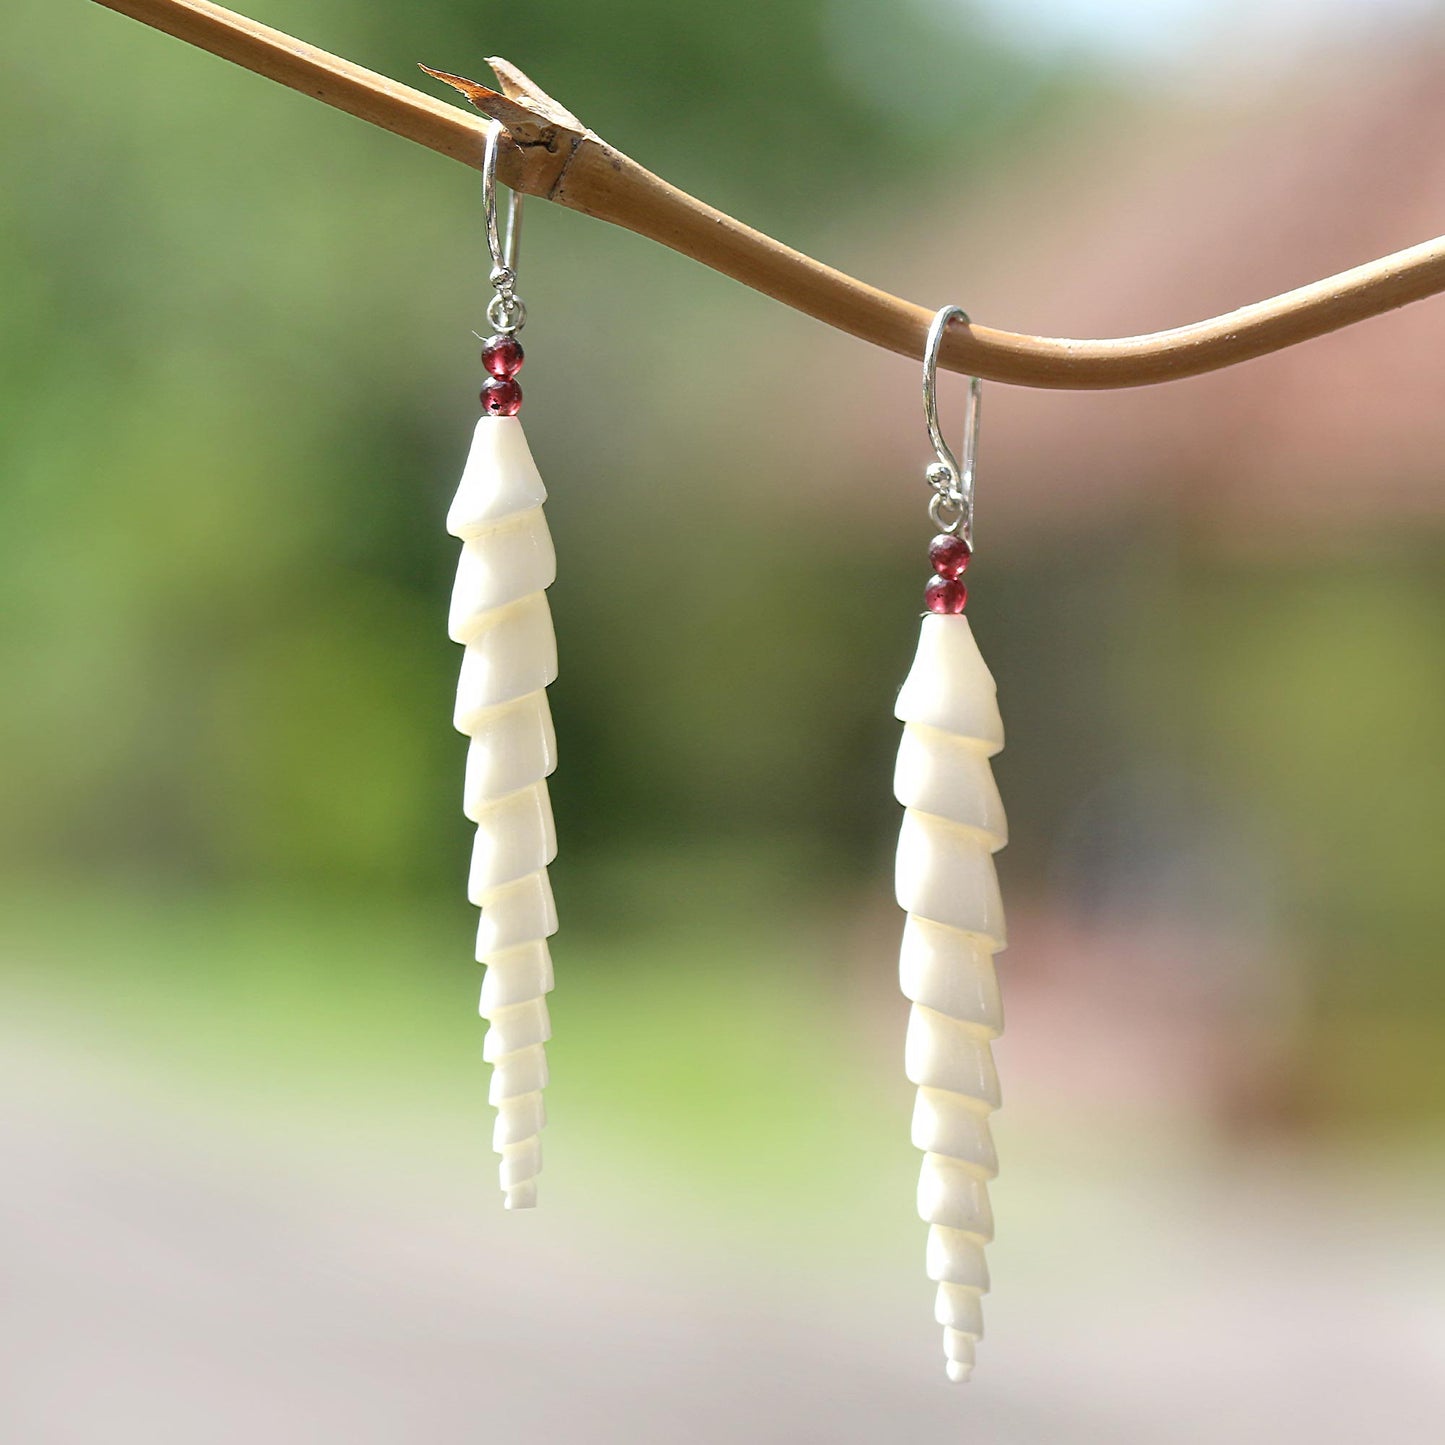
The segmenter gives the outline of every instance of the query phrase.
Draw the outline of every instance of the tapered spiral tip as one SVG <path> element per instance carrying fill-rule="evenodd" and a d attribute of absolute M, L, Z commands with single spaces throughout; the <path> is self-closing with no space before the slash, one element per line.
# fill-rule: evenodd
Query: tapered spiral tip
<path fill-rule="evenodd" d="M 546 780 L 556 766 L 556 739 L 544 689 L 557 677 L 556 641 L 545 592 L 556 576 L 556 558 L 542 509 L 546 494 L 516 416 L 489 414 L 482 418 L 446 525 L 463 543 L 450 609 L 448 634 L 465 647 L 453 724 L 469 738 L 462 812 L 477 826 L 467 896 L 482 909 L 475 955 L 486 967 L 478 1010 L 489 1025 L 481 1054 L 493 1068 L 487 1096 L 497 1110 L 493 1141 L 506 1210 L 535 1209 L 548 1076 L 544 1045 L 552 1033 L 545 997 L 555 984 L 547 939 L 558 929 L 547 869 L 556 855 L 557 841 Z"/>
<path fill-rule="evenodd" d="M 965 1383 L 970 1380 L 973 1370 L 973 1365 L 958 1361 L 947 1361 L 946 1366 L 946 1372 L 948 1380 L 953 1383 Z"/>

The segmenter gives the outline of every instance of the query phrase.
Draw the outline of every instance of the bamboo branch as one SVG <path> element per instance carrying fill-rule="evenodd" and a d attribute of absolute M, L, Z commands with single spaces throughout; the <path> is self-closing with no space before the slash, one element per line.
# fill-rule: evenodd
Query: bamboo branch
<path fill-rule="evenodd" d="M 498 171 L 504 184 L 644 235 L 842 331 L 904 355 L 920 358 L 932 310 L 885 293 L 777 242 L 673 187 L 608 145 L 507 62 L 492 60 L 502 93 L 445 72 L 428 71 L 464 93 L 474 106 L 505 125 L 511 144 L 503 148 Z M 1014 334 L 976 324 L 951 330 L 943 343 L 940 366 L 998 381 L 1048 388 L 1097 389 L 1152 384 L 1216 370 L 1288 347 L 1445 290 L 1445 236 L 1227 314 L 1172 330 L 1109 340 L 1071 340 Z M 97 0 L 101 4 L 455 159 L 479 167 L 485 121 L 205 0 Z"/>

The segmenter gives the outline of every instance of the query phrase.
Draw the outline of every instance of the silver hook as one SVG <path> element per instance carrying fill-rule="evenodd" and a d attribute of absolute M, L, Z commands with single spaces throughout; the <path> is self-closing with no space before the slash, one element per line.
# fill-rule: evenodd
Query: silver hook
<path fill-rule="evenodd" d="M 981 408 L 982 382 L 978 376 L 970 377 L 966 405 L 964 442 L 962 462 L 952 452 L 944 438 L 938 418 L 937 397 L 937 362 L 943 336 L 949 322 L 958 319 L 969 325 L 969 317 L 961 307 L 949 305 L 938 310 L 929 325 L 923 361 L 923 399 L 928 432 L 938 460 L 927 468 L 926 479 L 935 492 L 929 503 L 929 516 L 943 532 L 960 534 L 972 550 L 976 467 Z"/>
<path fill-rule="evenodd" d="M 515 293 L 517 260 L 520 241 L 522 209 L 522 194 L 515 190 L 509 191 L 507 234 L 504 245 L 500 237 L 496 189 L 497 163 L 503 126 L 493 119 L 487 127 L 482 166 L 482 195 L 487 241 L 492 264 L 489 279 L 497 293 L 488 305 L 487 318 L 494 330 L 502 334 L 514 334 L 526 324 L 526 306 Z"/>

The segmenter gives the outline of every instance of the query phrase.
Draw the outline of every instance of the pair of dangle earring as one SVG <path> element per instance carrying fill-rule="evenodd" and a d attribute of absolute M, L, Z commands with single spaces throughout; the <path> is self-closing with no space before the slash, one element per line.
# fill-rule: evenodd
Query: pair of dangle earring
<path fill-rule="evenodd" d="M 983 1247 L 994 1237 L 987 1183 L 998 1171 L 988 1116 L 1001 1103 L 990 1043 L 1002 1030 L 1001 1002 L 992 958 L 1006 943 L 1000 892 L 992 855 L 1006 843 L 1006 820 L 989 761 L 1004 745 L 994 681 L 983 661 L 964 612 L 968 594 L 963 575 L 973 557 L 974 492 L 982 382 L 970 378 L 963 459 L 960 464 L 943 438 L 937 415 L 936 378 L 938 351 L 949 320 L 968 316 L 952 305 L 937 312 L 925 346 L 923 388 L 926 422 L 937 459 L 925 472 L 932 493 L 927 512 L 937 531 L 928 550 L 932 567 L 916 656 L 898 697 L 894 714 L 905 724 L 895 771 L 894 793 L 905 809 L 896 857 L 895 896 L 907 915 L 900 954 L 900 985 L 911 1004 L 905 1044 L 905 1075 L 917 1087 L 911 1140 L 923 1153 L 916 1207 L 927 1227 L 926 1272 L 936 1285 L 935 1318 L 942 1325 L 947 1376 L 956 1383 L 969 1379 L 982 1332 L 981 1297 L 990 1285 Z"/>
<path fill-rule="evenodd" d="M 1000 1102 L 990 1043 L 1003 1027 L 993 956 L 1006 942 L 993 854 L 1007 841 L 1004 812 L 988 761 L 1004 744 L 994 685 L 964 614 L 968 591 L 962 577 L 973 555 L 973 509 L 981 383 L 971 378 L 963 461 L 954 458 L 938 426 L 936 360 L 946 324 L 964 312 L 946 306 L 932 320 L 924 356 L 924 412 L 937 459 L 929 468 L 932 567 L 917 653 L 894 710 L 905 726 L 895 771 L 894 794 L 905 809 L 896 862 L 896 898 L 906 912 L 899 980 L 911 1007 L 905 1045 L 905 1074 L 917 1087 L 911 1139 L 923 1153 L 917 1209 L 929 1227 L 926 1257 L 950 1380 L 968 1379 L 982 1332 L 981 1297 L 990 1284 L 983 1252 L 994 1231 L 986 1184 L 998 1170 L 987 1117 Z M 521 332 L 527 312 L 515 288 L 521 197 L 512 192 L 505 246 L 498 231 L 495 169 L 502 128 L 494 121 L 487 132 L 481 183 L 495 294 L 486 311 L 494 333 L 483 344 L 482 414 L 446 525 L 463 544 L 448 618 L 450 636 L 465 647 L 453 722 L 469 740 L 462 809 L 476 827 L 467 895 L 482 910 L 475 956 L 486 966 L 479 1010 L 489 1025 L 482 1056 L 493 1066 L 489 1098 L 497 1111 L 494 1138 L 506 1208 L 536 1205 L 550 1028 L 546 997 L 554 982 L 548 941 L 558 926 L 547 870 L 558 850 L 547 784 L 558 759 L 546 688 L 557 676 L 556 643 L 545 593 L 557 570 L 543 509 L 546 493 L 521 427 Z"/>
<path fill-rule="evenodd" d="M 494 294 L 486 313 L 494 333 L 483 342 L 482 411 L 445 526 L 463 544 L 450 606 L 449 635 L 464 647 L 453 723 L 469 740 L 463 791 L 463 814 L 476 825 L 467 897 L 482 910 L 475 955 L 485 966 L 479 1011 L 488 1024 L 482 1057 L 493 1066 L 488 1098 L 496 1110 L 493 1140 L 507 1209 L 536 1205 L 548 1067 L 544 1047 L 551 1034 L 546 998 L 554 983 L 548 939 L 557 931 L 557 916 L 547 870 L 558 850 L 547 782 L 556 765 L 556 741 L 545 688 L 557 677 L 557 648 L 545 590 L 556 578 L 556 559 L 543 511 L 546 493 L 522 429 L 520 372 L 525 356 L 518 337 L 527 309 L 515 290 L 522 197 L 511 192 L 505 246 L 499 237 L 495 171 L 502 127 L 494 121 L 487 132 L 482 171 L 482 191 Z"/>

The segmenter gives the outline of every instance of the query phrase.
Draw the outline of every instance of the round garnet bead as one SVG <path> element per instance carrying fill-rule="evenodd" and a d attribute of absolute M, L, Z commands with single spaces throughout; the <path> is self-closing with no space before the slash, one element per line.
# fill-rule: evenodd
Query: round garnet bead
<path fill-rule="evenodd" d="M 936 576 L 929 580 L 925 588 L 925 605 L 931 613 L 943 615 L 963 614 L 967 600 L 967 587 L 960 579 Z"/>
<path fill-rule="evenodd" d="M 479 395 L 483 409 L 489 416 L 515 416 L 522 405 L 522 390 L 516 379 L 490 377 L 484 384 Z"/>
<path fill-rule="evenodd" d="M 929 547 L 929 560 L 935 572 L 941 578 L 950 580 L 957 579 L 967 568 L 971 559 L 971 548 L 964 538 L 955 534 L 942 533 L 933 538 Z"/>
<path fill-rule="evenodd" d="M 515 377 L 524 364 L 525 355 L 522 345 L 513 335 L 493 335 L 484 343 L 481 356 L 484 367 L 493 377 L 506 380 Z"/>

